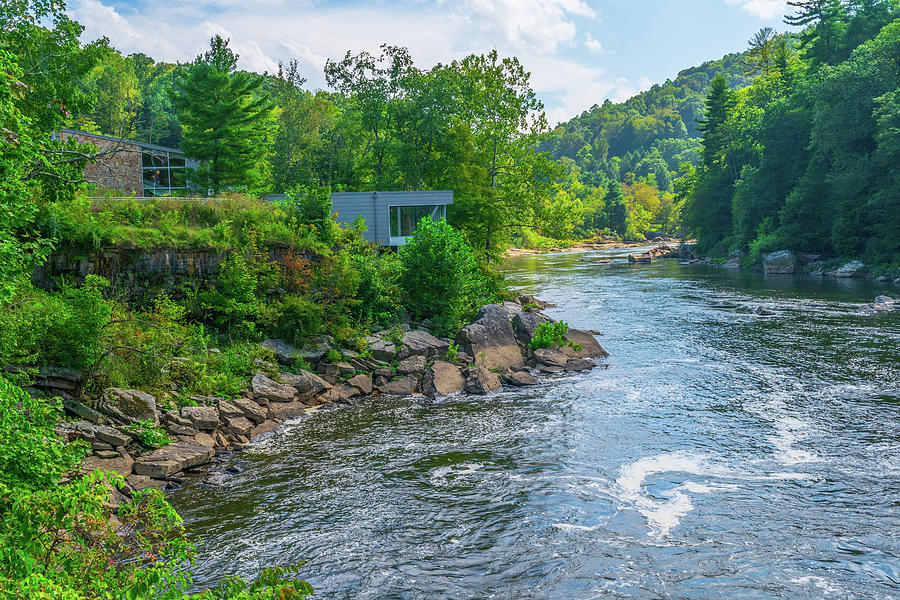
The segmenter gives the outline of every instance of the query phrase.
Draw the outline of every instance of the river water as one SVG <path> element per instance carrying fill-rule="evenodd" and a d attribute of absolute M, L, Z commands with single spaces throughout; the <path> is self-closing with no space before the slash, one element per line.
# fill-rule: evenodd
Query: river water
<path fill-rule="evenodd" d="M 189 484 L 171 498 L 199 540 L 198 581 L 209 584 L 221 573 L 252 575 L 263 567 L 305 560 L 304 576 L 323 598 L 900 598 L 900 314 L 856 316 L 853 309 L 880 293 L 900 296 L 900 290 L 867 282 L 762 275 L 660 260 L 650 265 L 628 265 L 622 258 L 627 251 L 515 258 L 505 265 L 512 286 L 559 305 L 547 313 L 576 327 L 598 329 L 611 358 L 591 373 L 550 379 L 526 391 L 505 391 L 486 397 L 460 397 L 432 405 L 423 399 L 375 400 L 308 418 L 240 455 L 247 468 L 223 487 Z M 775 317 L 755 316 L 757 305 L 775 310 Z M 608 265 L 588 261 L 599 256 L 614 257 Z"/>

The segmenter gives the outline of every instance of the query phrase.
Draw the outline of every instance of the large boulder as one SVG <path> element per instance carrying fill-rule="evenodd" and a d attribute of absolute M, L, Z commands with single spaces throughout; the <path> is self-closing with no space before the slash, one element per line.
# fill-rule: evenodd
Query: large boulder
<path fill-rule="evenodd" d="M 628 263 L 633 263 L 649 264 L 652 260 L 652 256 L 646 252 L 640 255 L 634 254 L 628 254 Z"/>
<path fill-rule="evenodd" d="M 726 268 L 739 268 L 742 262 L 746 256 L 746 254 L 743 250 L 739 249 L 731 252 L 728 257 L 728 261 L 723 265 Z"/>
<path fill-rule="evenodd" d="M 225 422 L 227 429 L 235 435 L 248 436 L 255 425 L 248 419 L 242 416 L 238 417 L 226 417 Z"/>
<path fill-rule="evenodd" d="M 296 356 L 300 354 L 300 350 L 286 341 L 281 339 L 267 339 L 259 344 L 263 347 L 273 351 L 278 362 L 285 365 L 293 364 Z"/>
<path fill-rule="evenodd" d="M 549 366 L 565 367 L 570 358 L 564 353 L 558 350 L 551 348 L 540 348 L 535 350 L 534 351 L 534 357 L 537 363 Z"/>
<path fill-rule="evenodd" d="M 278 402 L 269 404 L 268 407 L 267 419 L 274 420 L 283 421 L 287 419 L 298 417 L 304 413 L 307 407 L 302 401 L 295 401 L 293 402 Z"/>
<path fill-rule="evenodd" d="M 524 347 L 528 347 L 540 323 L 549 322 L 553 322 L 553 320 L 539 312 L 523 310 L 515 314 L 512 318 L 511 322 L 517 341 Z"/>
<path fill-rule="evenodd" d="M 843 278 L 859 278 L 867 275 L 868 269 L 865 264 L 858 260 L 854 260 L 845 264 L 832 273 L 834 277 Z"/>
<path fill-rule="evenodd" d="M 359 374 L 347 380 L 347 385 L 358 390 L 362 395 L 368 395 L 372 393 L 373 389 L 373 384 L 371 376 L 367 374 Z"/>
<path fill-rule="evenodd" d="M 330 389 L 332 385 L 317 375 L 305 370 L 301 370 L 297 373 L 282 373 L 277 376 L 280 383 L 293 387 L 295 389 L 300 400 L 306 400 L 316 396 Z"/>
<path fill-rule="evenodd" d="M 796 272 L 799 262 L 797 256 L 791 250 L 781 250 L 765 254 L 763 258 L 763 270 L 765 274 L 792 274 Z"/>
<path fill-rule="evenodd" d="M 879 295 L 874 299 L 874 303 L 876 304 L 888 306 L 893 306 L 896 302 L 894 298 L 884 295 Z"/>
<path fill-rule="evenodd" d="M 188 468 L 204 464 L 210 461 L 214 454 L 213 448 L 185 442 L 181 442 L 168 445 L 139 457 L 134 463 L 134 473 L 160 479 L 167 477 Z"/>
<path fill-rule="evenodd" d="M 219 421 L 219 410 L 214 406 L 186 406 L 181 408 L 180 414 L 182 418 L 188 420 L 193 427 L 200 430 L 213 431 L 218 427 Z"/>
<path fill-rule="evenodd" d="M 270 402 L 290 402 L 294 400 L 297 395 L 297 390 L 292 386 L 279 383 L 258 372 L 253 378 L 251 382 L 251 389 L 254 399 L 260 404 L 267 404 Z"/>
<path fill-rule="evenodd" d="M 498 375 L 483 367 L 478 366 L 474 366 L 467 369 L 465 373 L 466 377 L 466 391 L 472 394 L 478 394 L 483 395 L 502 387 L 502 383 Z"/>
<path fill-rule="evenodd" d="M 425 375 L 422 382 L 422 390 L 424 394 L 432 397 L 445 396 L 459 392 L 463 390 L 465 386 L 465 380 L 462 375 L 460 370 L 457 366 L 447 362 L 439 361 L 433 364 L 428 370 Z"/>
<path fill-rule="evenodd" d="M 595 367 L 595 363 L 589 359 L 583 358 L 570 358 L 565 365 L 565 370 L 571 372 L 577 372 L 589 370 Z"/>
<path fill-rule="evenodd" d="M 493 304 L 482 307 L 478 314 L 475 322 L 462 328 L 457 336 L 456 340 L 461 350 L 473 358 L 476 364 L 487 369 L 496 369 L 505 370 L 509 368 L 521 368 L 525 363 L 515 335 L 508 312 L 501 306 Z"/>
<path fill-rule="evenodd" d="M 78 421 L 71 426 L 78 432 L 77 436 L 90 441 L 96 441 L 109 444 L 113 446 L 124 446 L 131 441 L 131 436 L 115 428 L 91 423 L 87 421 Z"/>
<path fill-rule="evenodd" d="M 517 387 L 522 387 L 536 385 L 538 381 L 536 377 L 526 371 L 515 371 L 504 374 L 503 378 L 503 382 L 509 385 Z"/>
<path fill-rule="evenodd" d="M 571 358 L 607 358 L 609 355 L 600 345 L 592 333 L 588 331 L 570 328 L 565 336 L 566 341 L 567 340 L 581 349 L 576 349 L 571 346 L 564 346 L 559 350 Z"/>
<path fill-rule="evenodd" d="M 409 375 L 396 380 L 387 382 L 383 385 L 379 387 L 379 391 L 383 394 L 388 395 L 409 395 L 414 393 L 417 385 L 418 385 L 418 379 L 411 375 Z"/>
<path fill-rule="evenodd" d="M 146 420 L 152 421 L 154 425 L 160 425 L 154 396 L 138 390 L 115 388 L 108 388 L 103 393 L 100 405 L 101 411 L 114 418 L 127 423 L 136 423 Z"/>
<path fill-rule="evenodd" d="M 261 423 L 266 419 L 267 413 L 267 409 L 253 401 L 245 398 L 239 398 L 231 401 L 234 406 L 241 410 L 244 416 L 255 423 Z"/>
<path fill-rule="evenodd" d="M 376 336 L 371 336 L 366 339 L 369 345 L 369 352 L 374 359 L 381 361 L 392 361 L 396 357 L 397 351 L 396 345 L 392 342 Z"/>
<path fill-rule="evenodd" d="M 449 348 L 449 343 L 441 340 L 423 330 L 414 330 L 404 333 L 403 338 L 404 350 L 406 350 L 410 356 L 423 356 L 429 358 L 439 358 L 444 356 Z"/>
<path fill-rule="evenodd" d="M 426 364 L 426 360 L 425 356 L 419 355 L 411 356 L 401 361 L 397 367 L 397 371 L 402 374 L 422 374 L 425 370 Z"/>

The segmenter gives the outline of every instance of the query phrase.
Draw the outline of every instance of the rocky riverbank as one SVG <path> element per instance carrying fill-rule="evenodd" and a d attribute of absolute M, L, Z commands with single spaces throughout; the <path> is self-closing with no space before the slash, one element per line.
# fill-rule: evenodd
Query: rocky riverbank
<path fill-rule="evenodd" d="M 589 370 L 608 355 L 595 338 L 598 332 L 569 329 L 563 345 L 532 349 L 532 340 L 540 325 L 554 321 L 539 310 L 548 306 L 530 296 L 521 296 L 514 302 L 482 306 L 474 322 L 464 327 L 453 340 L 432 335 L 427 323 L 405 326 L 401 333 L 374 332 L 368 339 L 368 350 L 362 353 L 332 348 L 326 337 L 313 347 L 298 349 L 281 340 L 266 340 L 263 344 L 274 351 L 278 363 L 262 364 L 241 398 L 193 396 L 189 407 L 165 407 L 152 395 L 139 390 L 108 388 L 97 401 L 83 403 L 64 395 L 64 410 L 78 420 L 60 422 L 59 431 L 70 440 L 82 439 L 91 444 L 91 453 L 81 464 L 82 473 L 97 469 L 119 473 L 127 482 L 123 490 L 113 492 L 114 498 L 147 488 L 167 488 L 179 485 L 189 476 L 206 474 L 207 466 L 218 459 L 223 461 L 249 444 L 280 432 L 283 422 L 321 410 L 335 409 L 365 399 L 414 395 L 436 398 L 458 394 L 486 395 L 505 386 L 519 387 L 534 385 L 542 375 Z M 59 393 L 75 386 L 75 376 L 67 371 L 46 371 L 36 386 Z M 171 442 L 156 448 L 143 434 L 151 424 L 164 430 Z M 299 357 L 308 362 L 310 370 L 285 368 Z M 206 477 L 210 484 L 223 478 L 221 473 Z M 342 360 L 328 361 L 336 349 Z"/>
<path fill-rule="evenodd" d="M 672 245 L 678 245 L 682 241 L 672 238 L 665 238 L 657 237 L 650 240 L 638 241 L 623 241 L 613 238 L 604 238 L 600 241 L 578 241 L 567 247 L 556 247 L 536 249 L 526 248 L 510 248 L 504 254 L 505 258 L 524 256 L 531 256 L 552 253 L 585 252 L 590 251 L 644 247 L 649 244 Z"/>

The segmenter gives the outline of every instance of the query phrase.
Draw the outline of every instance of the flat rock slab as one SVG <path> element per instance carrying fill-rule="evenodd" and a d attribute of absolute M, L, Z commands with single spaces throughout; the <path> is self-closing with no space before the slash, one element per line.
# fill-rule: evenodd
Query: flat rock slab
<path fill-rule="evenodd" d="M 404 345 L 411 356 L 422 356 L 430 358 L 439 358 L 444 356 L 449 348 L 449 343 L 441 340 L 423 330 L 415 330 L 404 333 L 402 340 Z"/>
<path fill-rule="evenodd" d="M 219 421 L 219 410 L 214 406 L 186 406 L 181 409 L 180 413 L 181 417 L 188 420 L 192 426 L 200 430 L 213 431 L 218 427 Z"/>
<path fill-rule="evenodd" d="M 296 401 L 287 403 L 281 402 L 277 403 L 273 403 L 268 406 L 268 419 L 281 421 L 297 417 L 305 413 L 306 405 L 302 402 Z"/>
<path fill-rule="evenodd" d="M 297 373 L 282 373 L 277 376 L 278 381 L 282 384 L 293 387 L 298 395 L 300 400 L 311 398 L 320 394 L 330 389 L 332 385 L 317 375 L 305 370 L 301 370 Z"/>
<path fill-rule="evenodd" d="M 255 423 L 261 423 L 267 418 L 267 409 L 253 401 L 245 398 L 239 398 L 231 401 L 234 406 L 242 411 L 243 415 L 244 416 Z"/>
<path fill-rule="evenodd" d="M 297 390 L 292 386 L 279 383 L 258 372 L 253 378 L 251 382 L 251 390 L 255 400 L 260 404 L 264 404 L 270 402 L 290 402 L 294 400 L 297 395 Z"/>
<path fill-rule="evenodd" d="M 185 469 L 209 462 L 215 454 L 213 448 L 195 444 L 181 442 L 171 444 L 139 457 L 134 463 L 134 474 L 145 475 L 157 479 L 162 479 Z"/>
<path fill-rule="evenodd" d="M 363 395 L 368 395 L 372 393 L 373 389 L 373 385 L 372 378 L 368 375 L 362 373 L 351 378 L 347 381 L 347 385 L 356 389 Z"/>
<path fill-rule="evenodd" d="M 564 338 L 576 345 L 581 346 L 580 350 L 567 346 L 561 348 L 561 351 L 571 358 L 607 358 L 609 355 L 599 344 L 592 333 L 588 331 L 575 329 L 570 329 Z"/>
<path fill-rule="evenodd" d="M 144 420 L 150 420 L 155 425 L 160 425 L 154 396 L 137 390 L 116 388 L 108 388 L 103 393 L 100 405 L 101 411 L 114 418 L 129 423 L 137 423 Z"/>
<path fill-rule="evenodd" d="M 393 381 L 389 381 L 379 388 L 379 391 L 384 394 L 389 395 L 409 395 L 413 394 L 418 383 L 418 381 L 416 377 L 409 375 Z"/>
<path fill-rule="evenodd" d="M 117 446 L 123 446 L 131 441 L 131 436 L 115 428 L 106 426 L 93 424 L 86 421 L 80 421 L 74 424 L 75 429 L 89 439 L 95 440 Z"/>
<path fill-rule="evenodd" d="M 129 476 L 133 471 L 134 460 L 127 453 L 119 454 L 117 452 L 118 456 L 111 458 L 102 458 L 98 456 L 89 456 L 82 462 L 81 469 L 81 473 L 85 474 L 93 472 L 94 470 L 107 471 L 112 471 L 124 477 Z"/>
<path fill-rule="evenodd" d="M 537 378 L 525 371 L 516 371 L 505 374 L 503 377 L 503 381 L 507 384 L 516 387 L 522 387 L 536 385 L 538 382 Z"/>
<path fill-rule="evenodd" d="M 550 366 L 565 367 L 569 359 L 569 357 L 564 352 L 549 348 L 541 348 L 534 350 L 534 358 L 538 363 Z"/>

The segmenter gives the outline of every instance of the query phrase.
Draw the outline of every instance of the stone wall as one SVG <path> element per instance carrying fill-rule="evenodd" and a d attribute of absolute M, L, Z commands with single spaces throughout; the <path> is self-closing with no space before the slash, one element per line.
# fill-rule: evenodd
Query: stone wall
<path fill-rule="evenodd" d="M 96 163 L 88 164 L 84 169 L 83 175 L 85 180 L 98 185 L 126 191 L 133 191 L 139 196 L 143 195 L 141 147 L 128 141 L 107 139 L 65 131 L 60 134 L 63 139 L 74 138 L 80 143 L 88 143 L 94 145 L 102 152 L 111 152 L 100 157 Z"/>
<path fill-rule="evenodd" d="M 120 247 L 111 247 L 89 252 L 64 248 L 52 254 L 45 263 L 33 272 L 33 281 L 37 286 L 47 289 L 55 287 L 57 281 L 60 277 L 80 282 L 89 274 L 101 275 L 115 286 L 128 294 L 135 292 L 143 293 L 148 286 L 161 286 L 167 289 L 179 282 L 198 284 L 215 276 L 229 252 L 215 249 L 199 249 L 167 248 L 151 249 Z M 268 247 L 269 259 L 281 262 L 290 251 L 284 244 Z"/>

